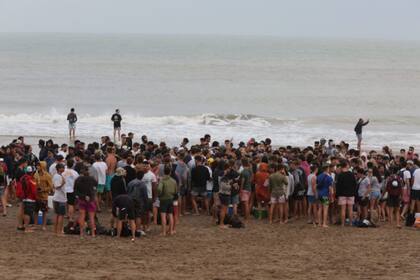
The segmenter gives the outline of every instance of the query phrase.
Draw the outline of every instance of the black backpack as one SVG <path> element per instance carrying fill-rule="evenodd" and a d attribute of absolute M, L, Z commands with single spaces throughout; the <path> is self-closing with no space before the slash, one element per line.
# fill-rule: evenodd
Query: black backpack
<path fill-rule="evenodd" d="M 413 213 L 409 213 L 407 216 L 405 225 L 408 227 L 412 227 L 414 225 L 415 221 L 415 214 Z"/>

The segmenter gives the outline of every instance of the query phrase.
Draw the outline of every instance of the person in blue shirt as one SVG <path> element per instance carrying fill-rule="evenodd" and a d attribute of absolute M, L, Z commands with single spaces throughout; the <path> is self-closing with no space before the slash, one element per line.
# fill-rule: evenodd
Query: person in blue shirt
<path fill-rule="evenodd" d="M 328 211 L 330 200 L 330 195 L 333 191 L 333 180 L 329 173 L 329 165 L 324 165 L 322 168 L 322 173 L 317 176 L 317 186 L 316 190 L 317 199 L 319 200 L 320 206 L 318 209 L 319 225 L 323 227 L 328 227 Z"/>

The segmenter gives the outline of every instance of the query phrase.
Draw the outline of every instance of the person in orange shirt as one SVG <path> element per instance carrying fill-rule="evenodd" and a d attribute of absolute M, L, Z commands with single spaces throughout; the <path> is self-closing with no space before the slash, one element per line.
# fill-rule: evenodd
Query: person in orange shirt
<path fill-rule="evenodd" d="M 263 158 L 254 177 L 254 181 L 256 188 L 256 197 L 259 209 L 263 206 L 267 208 L 270 201 L 270 197 L 268 187 L 268 180 L 269 176 L 267 159 Z"/>

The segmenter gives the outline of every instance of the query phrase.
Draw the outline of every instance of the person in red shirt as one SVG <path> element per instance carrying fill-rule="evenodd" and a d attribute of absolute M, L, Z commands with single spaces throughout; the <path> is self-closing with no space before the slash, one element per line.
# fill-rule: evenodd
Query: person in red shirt
<path fill-rule="evenodd" d="M 24 214 L 24 223 L 25 233 L 33 232 L 33 230 L 28 227 L 30 219 L 33 215 L 37 196 L 37 191 L 36 182 L 33 176 L 34 172 L 34 167 L 28 166 L 25 171 L 25 173 L 20 180 L 22 187 L 22 198 Z"/>

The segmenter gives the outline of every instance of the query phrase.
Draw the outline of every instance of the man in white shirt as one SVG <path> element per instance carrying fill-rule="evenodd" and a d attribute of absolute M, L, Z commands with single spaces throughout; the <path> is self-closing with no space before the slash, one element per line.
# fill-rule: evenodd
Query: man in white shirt
<path fill-rule="evenodd" d="M 66 182 L 62 175 L 65 169 L 64 165 L 59 162 L 56 166 L 56 173 L 53 177 L 54 194 L 53 197 L 53 205 L 55 214 L 54 231 L 56 235 L 63 235 L 63 224 L 64 216 L 66 212 L 66 203 L 67 201 L 65 189 L 64 187 Z"/>
<path fill-rule="evenodd" d="M 106 184 L 106 173 L 108 168 L 107 164 L 103 161 L 100 154 L 96 154 L 95 157 L 95 162 L 92 166 L 96 173 L 96 179 L 98 183 L 97 190 L 97 197 L 96 201 L 97 207 L 97 211 L 99 212 L 101 211 L 100 207 L 102 196 L 104 192 Z"/>
<path fill-rule="evenodd" d="M 74 211 L 75 201 L 76 200 L 74 192 L 74 185 L 75 181 L 79 176 L 79 174 L 73 169 L 74 161 L 73 159 L 69 159 L 67 162 L 67 167 L 63 173 L 62 175 L 64 178 L 66 182 L 65 187 L 68 209 L 69 222 L 73 222 Z"/>
<path fill-rule="evenodd" d="M 56 168 L 57 164 L 61 164 L 64 165 L 64 157 L 61 155 L 56 155 L 56 161 L 50 166 L 49 170 L 48 170 L 52 178 L 57 173 L 57 169 Z"/>
<path fill-rule="evenodd" d="M 154 222 L 158 223 L 157 222 L 157 217 L 159 205 L 159 200 L 153 196 L 156 192 L 157 188 L 157 178 L 153 172 L 151 170 L 150 163 L 146 160 L 144 160 L 141 166 L 142 170 L 140 171 L 144 172 L 144 175 L 142 181 L 146 184 L 148 197 L 148 201 L 146 217 L 146 221 L 145 228 L 149 228 L 148 227 L 150 223 L 149 217 L 149 211 L 155 210 L 154 211 Z"/>
<path fill-rule="evenodd" d="M 411 191 L 412 209 L 412 213 L 415 209 L 417 211 L 415 212 L 420 212 L 420 168 L 418 168 L 414 171 L 413 176 L 413 183 Z"/>

